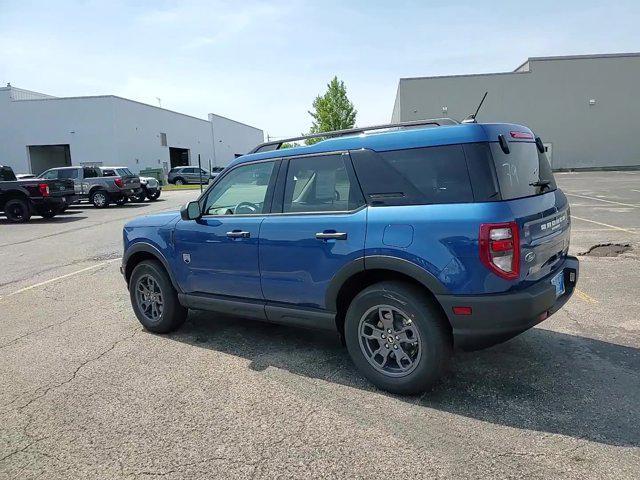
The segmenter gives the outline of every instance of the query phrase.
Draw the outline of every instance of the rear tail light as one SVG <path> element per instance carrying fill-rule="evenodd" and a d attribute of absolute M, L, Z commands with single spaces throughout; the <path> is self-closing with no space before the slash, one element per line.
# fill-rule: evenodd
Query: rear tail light
<path fill-rule="evenodd" d="M 500 277 L 511 280 L 519 278 L 520 270 L 520 255 L 519 234 L 518 225 L 514 222 L 507 223 L 487 224 L 481 224 L 479 241 L 480 249 L 480 258 L 483 264 Z"/>
<path fill-rule="evenodd" d="M 40 194 L 44 197 L 48 197 L 50 194 L 49 185 L 44 183 L 38 185 L 39 190 Z"/>
<path fill-rule="evenodd" d="M 120 188 L 124 188 L 124 183 L 122 179 L 120 178 L 115 178 L 114 181 L 115 185 Z"/>

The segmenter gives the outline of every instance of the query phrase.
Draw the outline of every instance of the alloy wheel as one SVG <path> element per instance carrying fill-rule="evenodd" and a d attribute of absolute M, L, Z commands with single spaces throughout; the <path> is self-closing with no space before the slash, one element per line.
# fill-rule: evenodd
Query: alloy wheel
<path fill-rule="evenodd" d="M 362 353 L 370 365 L 379 372 L 387 376 L 398 377 L 408 375 L 418 366 L 421 356 L 421 348 L 420 335 L 418 330 L 408 315 L 400 309 L 389 305 L 378 305 L 367 310 L 361 318 L 358 326 L 359 342 Z"/>
<path fill-rule="evenodd" d="M 158 283 L 153 276 L 146 274 L 139 278 L 136 287 L 136 299 L 139 309 L 146 318 L 152 322 L 157 322 L 161 319 L 164 307 L 164 300 L 162 291 Z"/>

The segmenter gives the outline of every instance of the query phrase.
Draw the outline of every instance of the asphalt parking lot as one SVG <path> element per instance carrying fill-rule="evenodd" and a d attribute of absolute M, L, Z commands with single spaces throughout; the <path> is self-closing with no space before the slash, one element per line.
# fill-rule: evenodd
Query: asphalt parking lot
<path fill-rule="evenodd" d="M 10 225 L 0 217 L 0 478 L 274 478 L 310 477 L 369 478 L 596 478 L 637 479 L 640 472 L 640 172 L 557 173 L 557 181 L 570 198 L 573 219 L 571 253 L 579 254 L 600 243 L 628 244 L 634 249 L 614 258 L 583 256 L 578 291 L 562 311 L 532 330 L 504 344 L 479 352 L 455 354 L 449 375 L 433 391 L 419 397 L 393 396 L 375 389 L 358 374 L 334 336 L 193 312 L 179 333 L 163 336 L 143 332 L 130 307 L 127 290 L 119 273 L 122 225 L 133 216 L 171 209 L 196 196 L 197 191 L 164 192 L 161 201 L 102 210 L 82 205 L 53 220 L 35 219 L 26 225 Z"/>

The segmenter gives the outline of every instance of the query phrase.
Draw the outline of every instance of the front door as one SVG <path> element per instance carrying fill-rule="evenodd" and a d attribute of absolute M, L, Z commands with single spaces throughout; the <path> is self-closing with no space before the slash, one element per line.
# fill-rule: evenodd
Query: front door
<path fill-rule="evenodd" d="M 265 218 L 260 233 L 260 261 L 263 289 L 265 300 L 277 304 L 325 309 L 325 295 L 329 283 L 339 269 L 354 260 L 364 256 L 364 249 L 367 211 L 364 207 L 365 202 L 356 180 L 347 154 L 325 155 L 294 158 L 283 164 L 281 168 L 283 174 L 287 163 L 284 192 L 279 200 L 280 214 L 275 213 Z"/>
<path fill-rule="evenodd" d="M 276 160 L 237 166 L 231 169 L 210 188 L 201 199 L 202 218 L 196 221 L 179 220 L 175 230 L 175 239 L 178 267 L 179 282 L 185 292 L 238 297 L 249 299 L 262 299 L 258 257 L 258 242 L 261 225 L 270 206 L 276 171 Z"/>

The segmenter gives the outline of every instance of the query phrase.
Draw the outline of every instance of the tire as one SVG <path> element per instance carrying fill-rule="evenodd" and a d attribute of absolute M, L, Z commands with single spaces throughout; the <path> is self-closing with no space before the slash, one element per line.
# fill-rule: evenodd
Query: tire
<path fill-rule="evenodd" d="M 175 185 L 186 185 L 186 181 L 184 179 L 180 178 L 176 178 L 174 182 Z"/>
<path fill-rule="evenodd" d="M 68 205 L 64 205 L 66 206 L 61 207 L 59 211 L 60 214 L 61 212 L 61 214 L 67 211 L 68 207 Z"/>
<path fill-rule="evenodd" d="M 117 199 L 116 199 L 114 203 L 118 206 L 122 206 L 126 204 L 127 202 L 127 197 L 126 197 L 123 196 Z"/>
<path fill-rule="evenodd" d="M 7 201 L 4 207 L 4 212 L 8 220 L 13 223 L 23 223 L 28 222 L 31 217 L 31 209 L 28 201 L 21 199 L 18 198 Z"/>
<path fill-rule="evenodd" d="M 452 341 L 448 322 L 435 302 L 420 288 L 404 282 L 391 281 L 378 283 L 366 288 L 353 299 L 348 309 L 345 320 L 345 340 L 350 356 L 360 372 L 379 388 L 396 394 L 416 394 L 430 389 L 442 375 L 448 365 L 452 350 Z M 383 317 L 393 325 L 392 337 L 388 336 L 389 322 L 385 325 L 380 321 Z M 402 352 L 402 358 L 397 360 L 398 352 Z"/>
<path fill-rule="evenodd" d="M 146 195 L 150 202 L 151 201 L 155 201 L 160 197 L 161 193 L 161 191 L 160 190 L 156 190 L 154 193 Z"/>
<path fill-rule="evenodd" d="M 130 201 L 135 202 L 144 202 L 147 197 L 146 193 L 143 189 L 140 193 L 131 197 L 130 196 Z"/>
<path fill-rule="evenodd" d="M 105 190 L 97 190 L 92 192 L 90 197 L 90 201 L 94 206 L 96 208 L 104 208 L 108 207 L 110 202 L 109 195 Z"/>
<path fill-rule="evenodd" d="M 187 316 L 188 310 L 180 305 L 177 294 L 165 269 L 157 260 L 147 260 L 140 263 L 134 268 L 129 283 L 130 298 L 133 309 L 138 319 L 146 330 L 156 333 L 169 333 L 179 328 L 184 322 Z M 149 306 L 148 303 L 156 303 L 152 300 L 145 303 L 144 298 L 144 286 L 147 292 L 153 291 L 154 296 L 160 294 L 160 299 L 162 303 L 162 308 Z M 150 284 L 149 277 L 154 283 Z"/>

